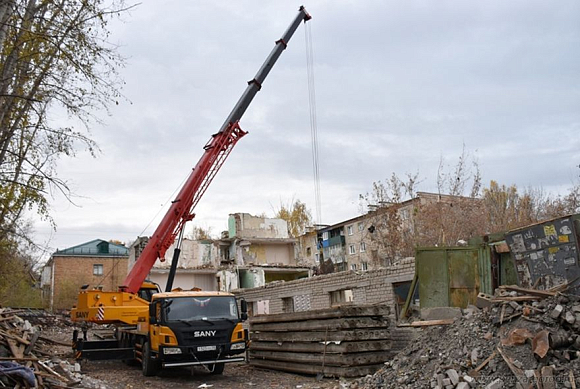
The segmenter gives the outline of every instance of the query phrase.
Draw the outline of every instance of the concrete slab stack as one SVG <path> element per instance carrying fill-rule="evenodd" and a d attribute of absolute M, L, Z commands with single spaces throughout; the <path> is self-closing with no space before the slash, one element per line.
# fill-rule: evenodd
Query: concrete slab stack
<path fill-rule="evenodd" d="M 259 367 L 305 374 L 316 374 L 339 377 L 355 377 L 371 374 L 380 369 L 392 354 L 392 342 L 389 327 L 390 308 L 386 305 L 372 304 L 374 305 L 344 305 L 328 309 L 258 316 L 250 319 L 250 364 Z"/>

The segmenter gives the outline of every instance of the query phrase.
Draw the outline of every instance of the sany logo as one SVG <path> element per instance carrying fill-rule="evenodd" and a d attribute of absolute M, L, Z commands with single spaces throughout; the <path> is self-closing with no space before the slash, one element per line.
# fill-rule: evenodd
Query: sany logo
<path fill-rule="evenodd" d="M 194 333 L 194 337 L 206 337 L 215 336 L 216 332 L 215 330 L 211 331 L 209 330 L 207 331 L 195 331 Z"/>

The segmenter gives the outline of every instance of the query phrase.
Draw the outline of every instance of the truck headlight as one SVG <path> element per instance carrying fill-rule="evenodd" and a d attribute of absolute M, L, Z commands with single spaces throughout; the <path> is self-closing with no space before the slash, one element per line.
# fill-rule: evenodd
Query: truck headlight
<path fill-rule="evenodd" d="M 163 349 L 164 354 L 181 354 L 182 352 L 183 351 L 179 348 L 175 347 L 167 347 Z"/>
<path fill-rule="evenodd" d="M 239 342 L 231 345 L 230 349 L 233 350 L 241 350 L 245 349 L 245 342 Z"/>

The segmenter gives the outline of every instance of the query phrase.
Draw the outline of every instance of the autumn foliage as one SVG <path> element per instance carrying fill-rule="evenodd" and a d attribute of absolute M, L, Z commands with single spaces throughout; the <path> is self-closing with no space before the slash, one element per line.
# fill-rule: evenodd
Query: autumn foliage
<path fill-rule="evenodd" d="M 369 207 L 368 222 L 374 228 L 367 232 L 367 237 L 378 254 L 374 257 L 378 265 L 387 265 L 398 258 L 414 255 L 415 246 L 453 246 L 466 244 L 470 238 L 506 231 L 545 220 L 580 212 L 580 184 L 574 184 L 566 195 L 550 195 L 537 188 L 520 189 L 515 185 L 505 186 L 492 180 L 487 187 L 482 185 L 478 167 L 476 162 L 468 169 L 468 159 L 465 150 L 451 173 L 446 173 L 441 164 L 437 179 L 438 193 L 415 192 L 419 183 L 418 174 L 408 175 L 401 179 L 394 172 L 388 180 L 373 183 L 373 190 L 365 195 L 361 195 L 361 205 Z"/>

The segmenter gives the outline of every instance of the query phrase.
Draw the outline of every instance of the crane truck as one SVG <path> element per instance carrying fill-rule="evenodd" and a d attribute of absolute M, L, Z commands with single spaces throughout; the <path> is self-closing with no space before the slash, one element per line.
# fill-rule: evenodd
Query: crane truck
<path fill-rule="evenodd" d="M 218 132 L 213 135 L 204 147 L 204 152 L 124 281 L 117 291 L 106 291 L 85 287 L 79 293 L 77 303 L 71 311 L 72 321 L 82 326 L 82 331 L 74 330 L 72 343 L 76 359 L 110 359 L 135 360 L 140 361 L 144 376 L 155 375 L 161 368 L 202 365 L 207 367 L 213 374 L 222 374 L 225 363 L 245 360 L 243 355 L 247 347 L 248 335 L 241 322 L 247 319 L 247 303 L 243 300 L 238 301 L 233 294 L 215 291 L 173 291 L 173 282 L 181 249 L 185 224 L 194 218 L 194 208 L 238 141 L 247 133 L 240 128 L 239 121 L 299 25 L 311 19 L 304 7 L 300 7 L 299 12 L 251 81 Z M 164 260 L 166 251 L 173 245 L 174 250 L 167 283 L 164 292 L 156 285 L 145 280 L 157 259 Z M 87 334 L 88 323 L 113 324 L 115 329 L 115 338 L 110 340 L 89 340 Z"/>

